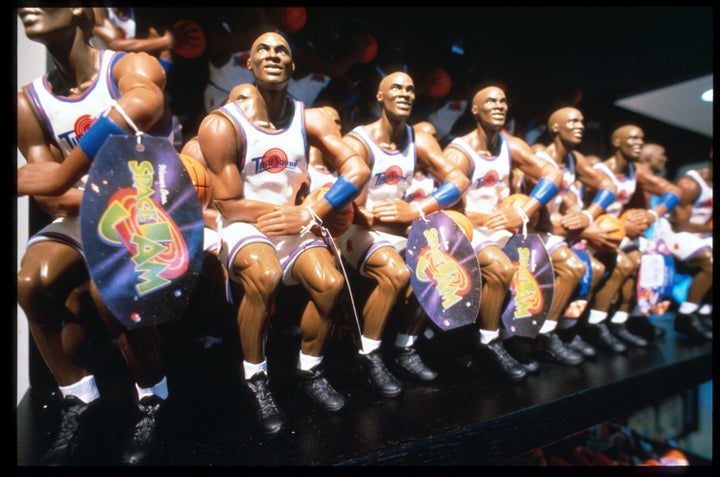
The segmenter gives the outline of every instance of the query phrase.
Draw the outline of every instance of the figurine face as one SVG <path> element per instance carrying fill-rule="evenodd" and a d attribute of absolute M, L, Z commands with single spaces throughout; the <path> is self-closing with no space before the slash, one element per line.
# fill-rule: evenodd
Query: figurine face
<path fill-rule="evenodd" d="M 579 145 L 582 142 L 584 130 L 584 119 L 582 114 L 579 110 L 572 108 L 564 108 L 558 118 L 557 127 L 556 131 L 563 143 L 575 146 Z"/>
<path fill-rule="evenodd" d="M 253 73 L 257 84 L 272 89 L 287 85 L 295 67 L 292 57 L 289 45 L 285 39 L 279 34 L 271 32 L 263 34 L 254 41 L 251 50 L 251 55 L 248 61 L 248 67 Z"/>
<path fill-rule="evenodd" d="M 483 89 L 478 92 L 473 99 L 472 112 L 475 119 L 482 127 L 490 129 L 501 129 L 505 124 L 508 108 L 507 99 L 503 90 L 497 87 L 492 86 Z"/>
<path fill-rule="evenodd" d="M 416 96 L 414 83 L 411 77 L 403 72 L 398 72 L 387 75 L 381 82 L 376 97 L 382 108 L 388 116 L 403 118 L 407 119 L 410 116 Z"/>
<path fill-rule="evenodd" d="M 78 8 L 18 8 L 17 13 L 23 24 L 26 36 L 31 40 L 45 43 L 44 37 L 49 39 L 54 38 L 59 40 L 63 36 L 67 36 L 71 40 L 74 36 L 75 32 L 73 28 L 69 28 L 73 25 L 76 15 L 82 14 L 82 9 Z"/>
<path fill-rule="evenodd" d="M 613 135 L 613 145 L 628 161 L 635 162 L 639 160 L 644 142 L 644 133 L 641 128 L 633 125 L 620 127 Z"/>

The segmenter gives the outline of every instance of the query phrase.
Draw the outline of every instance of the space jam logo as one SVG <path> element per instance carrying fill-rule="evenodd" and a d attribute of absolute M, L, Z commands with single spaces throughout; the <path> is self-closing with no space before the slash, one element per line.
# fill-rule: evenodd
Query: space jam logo
<path fill-rule="evenodd" d="M 438 229 L 430 228 L 422 233 L 427 240 L 428 246 L 421 249 L 418 256 L 418 260 L 415 272 L 416 276 L 420 281 L 432 283 L 436 288 L 442 300 L 443 309 L 447 310 L 460 301 L 470 292 L 472 285 L 469 275 L 463 267 L 451 256 L 439 248 Z"/>
<path fill-rule="evenodd" d="M 478 179 L 477 183 L 479 187 L 492 187 L 496 185 L 499 181 L 499 175 L 497 171 L 491 170 L 486 173 L 483 177 Z"/>
<path fill-rule="evenodd" d="M 294 168 L 297 166 L 297 162 L 292 162 L 288 160 L 288 156 L 282 149 L 276 148 L 272 148 L 264 153 L 262 157 L 250 159 L 255 165 L 255 173 L 267 172 L 272 173 L 280 173 L 288 167 Z"/>
<path fill-rule="evenodd" d="M 85 114 L 76 119 L 72 131 L 65 132 L 58 135 L 59 140 L 72 148 L 76 146 L 79 139 L 83 136 L 96 120 L 97 119 L 93 116 Z"/>
<path fill-rule="evenodd" d="M 537 282 L 530 269 L 530 249 L 526 247 L 520 247 L 518 250 L 518 262 L 512 262 L 515 270 L 511 284 L 511 290 L 513 294 L 515 303 L 515 317 L 527 317 L 541 312 L 544 305 L 544 299 Z"/>
<path fill-rule="evenodd" d="M 385 171 L 376 175 L 375 178 L 375 185 L 379 186 L 385 184 L 389 185 L 393 185 L 398 183 L 405 178 L 402 173 L 402 169 L 398 166 L 391 166 Z"/>
<path fill-rule="evenodd" d="M 139 163 L 135 160 L 127 162 L 133 178 L 133 186 L 119 190 L 110 197 L 108 206 L 99 221 L 98 230 L 101 239 L 107 243 L 118 246 L 123 245 L 127 250 L 139 276 L 135 289 L 140 296 L 153 292 L 169 284 L 171 280 L 180 276 L 186 271 L 189 261 L 189 253 L 184 239 L 179 229 L 167 212 L 153 198 L 154 169 L 151 163 L 144 161 Z"/>

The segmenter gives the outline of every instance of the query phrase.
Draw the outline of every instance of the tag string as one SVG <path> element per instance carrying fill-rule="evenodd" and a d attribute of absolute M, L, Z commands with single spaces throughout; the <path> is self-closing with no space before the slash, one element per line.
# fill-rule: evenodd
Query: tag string
<path fill-rule="evenodd" d="M 527 238 L 527 225 L 529 221 L 529 220 L 524 210 L 520 208 L 515 208 L 516 212 L 520 215 L 523 221 L 522 232 L 523 236 L 523 240 Z"/>
<path fill-rule="evenodd" d="M 116 100 L 112 100 L 109 108 L 114 108 L 123 118 L 130 127 L 134 130 L 138 145 L 141 145 L 141 139 L 144 133 L 140 130 L 133 121 Z"/>

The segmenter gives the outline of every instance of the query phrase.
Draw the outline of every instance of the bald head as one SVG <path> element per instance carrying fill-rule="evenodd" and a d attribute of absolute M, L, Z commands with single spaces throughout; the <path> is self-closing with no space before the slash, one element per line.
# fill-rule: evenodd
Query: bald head
<path fill-rule="evenodd" d="M 571 107 L 563 107 L 553 112 L 550 116 L 548 120 L 547 126 L 548 130 L 552 133 L 554 129 L 558 129 L 559 125 L 567 122 L 569 118 L 576 117 L 582 118 L 582 113 L 578 109 Z"/>
<path fill-rule="evenodd" d="M 626 160 L 634 162 L 640 160 L 640 155 L 644 141 L 644 133 L 642 129 L 635 125 L 629 124 L 618 128 L 611 134 L 611 142 L 616 154 L 623 156 Z"/>
<path fill-rule="evenodd" d="M 666 149 L 661 145 L 653 143 L 648 143 L 643 145 L 640 157 L 640 162 L 646 164 L 654 173 L 658 174 L 664 171 L 667 163 Z"/>

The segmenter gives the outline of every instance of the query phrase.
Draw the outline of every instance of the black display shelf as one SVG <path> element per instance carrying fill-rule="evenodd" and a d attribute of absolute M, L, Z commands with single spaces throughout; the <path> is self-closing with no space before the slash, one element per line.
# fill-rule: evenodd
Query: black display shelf
<path fill-rule="evenodd" d="M 601 353 L 597 359 L 572 368 L 543 362 L 539 372 L 516 384 L 494 374 L 484 362 L 474 362 L 469 348 L 472 337 L 467 328 L 439 334 L 430 340 L 423 338 L 418 345 L 426 360 L 441 372 L 437 381 L 427 385 L 406 381 L 403 395 L 394 399 L 380 398 L 364 385 L 347 338 L 337 340 L 326 356 L 329 379 L 346 398 L 346 408 L 332 415 L 316 410 L 295 391 L 291 370 L 298 343 L 288 328 L 279 327 L 270 337 L 268 351 L 275 394 L 288 419 L 288 433 L 273 439 L 264 439 L 252 433 L 230 346 L 223 347 L 224 358 L 183 346 L 168 352 L 168 374 L 173 401 L 172 414 L 163 449 L 153 464 L 165 466 L 448 465 L 500 465 L 534 449 L 556 442 L 610 419 L 620 417 L 712 379 L 712 343 L 694 344 L 673 333 L 671 313 L 657 323 L 667 332 L 647 349 L 632 348 L 625 354 Z M 131 398 L 132 384 L 119 357 L 109 352 L 97 374 L 100 388 L 117 406 L 106 426 L 108 436 L 98 439 L 91 465 L 114 465 Z M 56 412 L 48 391 L 30 390 L 17 408 L 17 465 L 35 466 L 52 439 L 49 430 Z"/>

